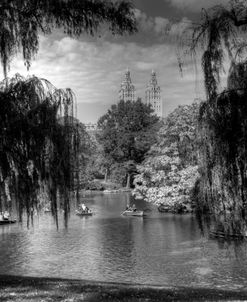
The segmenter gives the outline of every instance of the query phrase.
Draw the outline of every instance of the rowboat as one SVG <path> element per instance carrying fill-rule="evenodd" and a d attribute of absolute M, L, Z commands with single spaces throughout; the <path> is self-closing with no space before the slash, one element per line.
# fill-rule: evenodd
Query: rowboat
<path fill-rule="evenodd" d="M 158 211 L 164 213 L 165 212 L 169 212 L 170 208 L 168 205 L 164 205 L 162 204 L 158 206 Z"/>
<path fill-rule="evenodd" d="M 119 193 L 119 190 L 104 190 L 103 193 L 108 194 L 115 193 Z"/>
<path fill-rule="evenodd" d="M 144 211 L 138 210 L 125 210 L 122 214 L 122 215 L 127 216 L 134 216 L 143 217 L 144 215 Z"/>
<path fill-rule="evenodd" d="M 0 225 L 3 225 L 16 223 L 16 220 L 4 219 L 2 220 L 0 220 Z"/>
<path fill-rule="evenodd" d="M 94 213 L 90 210 L 87 211 L 79 210 L 74 211 L 76 212 L 76 215 L 81 216 L 92 216 L 93 214 Z"/>

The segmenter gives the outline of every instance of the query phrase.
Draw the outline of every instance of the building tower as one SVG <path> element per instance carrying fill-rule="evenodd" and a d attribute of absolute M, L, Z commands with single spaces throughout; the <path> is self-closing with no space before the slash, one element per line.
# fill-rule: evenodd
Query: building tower
<path fill-rule="evenodd" d="M 147 106 L 149 104 L 150 104 L 155 113 L 158 117 L 162 117 L 163 115 L 163 109 L 161 97 L 160 92 L 161 92 L 160 87 L 157 82 L 156 74 L 153 70 L 151 74 L 151 79 L 148 85 L 147 86 L 145 93 L 145 98 Z"/>
<path fill-rule="evenodd" d="M 130 75 L 130 71 L 127 69 L 126 73 L 125 71 L 125 76 L 124 80 L 121 84 L 121 87 L 119 91 L 119 100 L 130 101 L 135 101 L 135 88 L 133 84 L 132 83 Z"/>

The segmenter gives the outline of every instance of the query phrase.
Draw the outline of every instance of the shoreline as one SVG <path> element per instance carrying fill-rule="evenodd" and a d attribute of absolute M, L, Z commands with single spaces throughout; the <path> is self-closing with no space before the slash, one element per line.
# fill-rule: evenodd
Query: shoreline
<path fill-rule="evenodd" d="M 112 189 L 96 190 L 88 190 L 84 189 L 79 192 L 81 192 L 85 194 L 86 193 L 90 193 L 88 194 L 95 193 L 107 193 L 111 194 L 118 193 L 130 193 L 134 190 L 133 189 L 129 189 L 121 188 L 119 189 Z"/>
<path fill-rule="evenodd" d="M 103 282 L 74 279 L 50 278 L 23 276 L 0 275 L 0 301 L 10 301 L 17 302 L 31 301 L 36 302 L 40 301 L 44 302 L 53 301 L 71 302 L 88 301 L 100 301 L 105 302 L 110 301 L 137 302 L 146 301 L 144 302 L 155 301 L 226 301 L 247 300 L 247 290 L 234 290 L 214 289 L 199 287 L 178 287 L 154 285 L 149 285 L 109 282 Z"/>

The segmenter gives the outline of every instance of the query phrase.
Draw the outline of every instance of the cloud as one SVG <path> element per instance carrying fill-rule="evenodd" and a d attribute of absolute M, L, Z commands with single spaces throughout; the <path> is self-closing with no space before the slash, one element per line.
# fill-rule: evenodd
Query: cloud
<path fill-rule="evenodd" d="M 184 39 L 186 37 L 181 37 L 184 35 L 190 35 L 190 30 L 192 27 L 192 21 L 190 20 L 186 17 L 183 17 L 179 22 L 173 23 L 170 24 L 169 32 L 169 36 L 177 38 L 178 37 L 179 39 L 179 37 Z"/>
<path fill-rule="evenodd" d="M 169 2 L 170 4 L 171 5 L 181 10 L 185 10 L 193 12 L 199 12 L 203 9 L 201 8 L 207 9 L 216 5 L 220 4 L 227 5 L 229 2 L 229 0 L 187 0 L 165 0 L 165 2 Z"/>
<path fill-rule="evenodd" d="M 157 16 L 155 17 L 148 16 L 147 14 L 138 9 L 135 9 L 135 15 L 139 28 L 139 30 L 146 32 L 152 32 L 157 35 L 164 33 L 166 27 L 169 23 L 169 20 L 166 18 Z"/>
<path fill-rule="evenodd" d="M 159 34 L 159 33 L 163 33 L 166 28 L 166 27 L 169 23 L 169 20 L 165 18 L 161 17 L 155 17 L 154 20 L 154 31 Z"/>
<path fill-rule="evenodd" d="M 79 103 L 78 118 L 84 122 L 96 122 L 99 117 L 105 113 L 105 109 L 118 101 L 118 93 L 126 68 L 129 67 L 133 83 L 136 88 L 136 92 L 137 96 L 144 98 L 145 90 L 146 86 L 150 79 L 152 68 L 157 72 L 158 82 L 161 87 L 165 111 L 165 115 L 179 104 L 184 103 L 191 103 L 195 97 L 203 97 L 203 93 L 202 89 L 196 89 L 195 80 L 195 73 L 193 69 L 193 65 L 188 64 L 183 77 L 180 76 L 174 46 L 163 43 L 159 43 L 148 45 L 142 45 L 135 42 L 126 42 L 118 43 L 96 40 L 92 42 L 77 40 L 65 37 L 48 36 L 50 37 L 40 37 L 40 50 L 35 61 L 34 60 L 28 73 L 23 64 L 22 58 L 19 55 L 12 63 L 10 76 L 17 72 L 25 75 L 30 74 L 34 74 L 39 77 L 45 78 L 58 88 L 65 88 L 70 87 L 74 92 Z"/>
<path fill-rule="evenodd" d="M 154 66 L 153 62 L 138 61 L 134 63 L 135 68 L 140 71 L 148 71 L 152 70 Z"/>
<path fill-rule="evenodd" d="M 190 34 L 189 29 L 192 27 L 192 21 L 186 17 L 181 18 L 181 20 L 176 22 L 172 22 L 168 19 L 163 17 L 156 16 L 156 17 L 149 16 L 145 13 L 138 9 L 135 9 L 135 16 L 137 20 L 139 28 L 139 34 L 143 32 L 146 36 L 146 44 L 155 43 L 162 43 L 165 41 L 168 43 L 177 43 L 179 38 L 180 38 L 186 34 Z M 187 28 L 189 31 L 186 32 Z"/>

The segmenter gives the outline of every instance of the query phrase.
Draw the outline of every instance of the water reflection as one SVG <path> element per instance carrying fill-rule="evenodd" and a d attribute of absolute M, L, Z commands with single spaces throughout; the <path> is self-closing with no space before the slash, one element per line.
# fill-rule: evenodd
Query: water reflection
<path fill-rule="evenodd" d="M 0 265 L 2 273 L 41 276 L 87 279 L 105 281 L 130 282 L 186 286 L 201 286 L 231 288 L 238 288 L 246 286 L 247 274 L 246 243 L 230 243 L 208 239 L 202 236 L 195 217 L 188 215 L 181 216 L 160 213 L 150 205 L 142 201 L 135 201 L 137 208 L 142 209 L 151 208 L 146 217 L 124 217 L 120 214 L 125 208 L 127 203 L 134 203 L 129 194 L 107 194 L 100 193 L 86 196 L 80 199 L 95 213 L 90 217 L 79 217 L 73 214 L 76 206 L 72 208 L 68 229 L 64 228 L 62 220 L 62 212 L 59 218 L 59 229 L 58 231 L 50 214 L 45 214 L 35 218 L 34 227 L 27 229 L 17 224 L 0 228 Z"/>
<path fill-rule="evenodd" d="M 11 273 L 23 273 L 25 270 L 25 264 L 28 259 L 26 247 L 30 244 L 27 234 L 27 232 L 23 232 L 19 234 L 16 224 L 15 226 L 1 226 L 0 230 L 1 242 L 1 254 L 0 261 L 1 273 L 6 274 Z"/>

